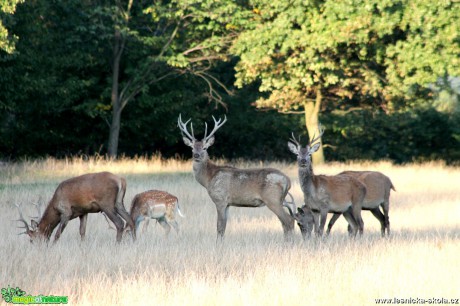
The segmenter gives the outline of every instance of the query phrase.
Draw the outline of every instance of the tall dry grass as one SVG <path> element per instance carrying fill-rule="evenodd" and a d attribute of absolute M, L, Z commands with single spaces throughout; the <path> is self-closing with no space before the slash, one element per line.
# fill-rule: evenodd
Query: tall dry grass
<path fill-rule="evenodd" d="M 315 168 L 315 173 L 334 174 L 346 169 L 381 171 L 391 178 L 398 191 L 391 194 L 390 216 L 392 237 L 380 239 L 380 224 L 370 213 L 364 211 L 365 235 L 355 240 L 348 240 L 344 218 L 339 219 L 330 237 L 302 242 L 298 228 L 292 243 L 284 242 L 281 224 L 267 208 L 231 208 L 224 242 L 216 245 L 216 210 L 205 190 L 193 179 L 190 162 L 176 161 L 163 162 L 158 158 L 114 161 L 92 158 L 88 160 L 79 159 L 30 161 L 0 166 L 0 234 L 0 252 L 2 260 L 0 266 L 0 287 L 16 286 L 33 295 L 67 295 L 71 305 L 294 305 L 374 305 L 377 298 L 459 298 L 460 268 L 459 262 L 460 246 L 460 169 L 448 167 L 440 163 L 398 166 L 387 163 L 331 164 Z M 89 215 L 86 241 L 80 242 L 77 220 L 71 221 L 56 245 L 31 245 L 26 236 L 17 236 L 15 203 L 22 203 L 27 216 L 36 215 L 32 202 L 48 202 L 60 181 L 79 174 L 103 170 L 111 171 L 126 177 L 128 184 L 125 205 L 128 209 L 135 194 L 153 188 L 166 190 L 178 196 L 185 219 L 178 219 L 182 232 L 165 237 L 161 226 L 153 226 L 133 244 L 127 236 L 120 245 L 115 243 L 115 231 L 109 229 L 103 216 L 96 214 Z M 271 164 L 283 171 L 293 180 L 292 192 L 298 204 L 302 198 L 295 165 Z M 240 163 L 245 167 L 262 164 Z"/>

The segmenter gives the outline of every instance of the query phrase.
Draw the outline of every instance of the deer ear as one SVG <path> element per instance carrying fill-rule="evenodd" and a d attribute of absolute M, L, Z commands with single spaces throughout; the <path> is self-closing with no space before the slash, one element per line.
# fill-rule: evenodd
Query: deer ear
<path fill-rule="evenodd" d="M 288 142 L 288 147 L 292 153 L 293 153 L 297 155 L 298 155 L 299 151 L 298 146 L 291 142 Z"/>
<path fill-rule="evenodd" d="M 303 209 L 299 207 L 300 208 L 297 208 L 299 214 L 303 216 L 304 214 L 304 213 Z"/>
<path fill-rule="evenodd" d="M 183 137 L 183 139 L 184 143 L 188 146 L 193 147 L 193 142 L 189 139 L 187 137 Z"/>
<path fill-rule="evenodd" d="M 319 142 L 315 144 L 311 147 L 310 146 L 309 152 L 312 153 L 316 152 L 319 148 L 320 147 L 320 143 Z"/>
<path fill-rule="evenodd" d="M 209 139 L 205 141 L 203 148 L 204 146 L 204 149 L 210 148 L 209 147 L 214 144 L 215 138 L 214 136 L 210 136 L 212 137 L 210 138 Z"/>

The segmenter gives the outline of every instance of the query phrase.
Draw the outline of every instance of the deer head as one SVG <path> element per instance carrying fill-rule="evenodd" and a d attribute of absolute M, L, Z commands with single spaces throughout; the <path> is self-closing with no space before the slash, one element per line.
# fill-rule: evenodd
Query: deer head
<path fill-rule="evenodd" d="M 320 134 L 316 137 L 314 135 L 312 140 L 303 148 L 300 144 L 300 136 L 298 141 L 292 132 L 292 138 L 288 142 L 288 146 L 291 152 L 297 155 L 298 164 L 300 168 L 308 168 L 311 164 L 311 155 L 318 150 L 320 146 L 320 142 L 314 143 L 320 139 L 324 133 L 324 129 L 320 124 L 319 128 Z"/>
<path fill-rule="evenodd" d="M 294 214 L 294 218 L 296 221 L 303 237 L 305 240 L 305 237 L 311 237 L 311 233 L 313 229 L 314 222 L 313 215 L 310 209 L 305 206 L 298 208 L 296 213 Z"/>
<path fill-rule="evenodd" d="M 193 123 L 190 123 L 190 128 L 191 132 L 190 134 L 186 125 L 192 120 L 190 119 L 184 123 L 181 118 L 180 114 L 178 120 L 178 125 L 181 131 L 183 138 L 184 143 L 192 148 L 193 156 L 194 161 L 199 162 L 203 161 L 207 159 L 207 149 L 213 144 L 215 139 L 214 136 L 215 132 L 228 120 L 225 115 L 223 120 L 222 119 L 216 120 L 213 115 L 214 124 L 214 128 L 208 136 L 207 131 L 207 123 L 205 123 L 205 132 L 204 137 L 202 141 L 197 141 L 194 136 L 193 129 Z"/>
<path fill-rule="evenodd" d="M 23 215 L 21 210 L 20 205 L 16 204 L 15 205 L 17 208 L 19 213 L 19 217 L 16 221 L 23 223 L 23 226 L 18 227 L 26 230 L 18 235 L 27 234 L 30 238 L 30 242 L 32 242 L 41 236 L 38 230 L 38 222 L 35 220 L 31 220 L 31 224 L 29 228 L 29 226 Z"/>

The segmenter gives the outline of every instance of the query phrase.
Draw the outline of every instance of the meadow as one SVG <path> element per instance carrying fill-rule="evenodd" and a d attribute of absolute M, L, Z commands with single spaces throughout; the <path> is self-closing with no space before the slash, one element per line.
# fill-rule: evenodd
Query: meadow
<path fill-rule="evenodd" d="M 380 223 L 368 212 L 363 212 L 365 225 L 363 237 L 348 239 L 345 219 L 339 218 L 330 237 L 303 241 L 296 225 L 293 242 L 284 242 L 281 222 L 266 208 L 231 208 L 224 241 L 216 244 L 216 209 L 206 192 L 193 178 L 190 161 L 164 160 L 153 157 L 112 161 L 96 158 L 49 159 L 0 165 L 0 255 L 0 284 L 2 288 L 17 287 L 34 296 L 43 295 L 68 296 L 69 305 L 356 305 L 373 305 L 384 302 L 376 299 L 413 299 L 433 304 L 457 303 L 460 296 L 460 168 L 447 166 L 440 162 L 419 164 L 395 165 L 388 162 L 330 163 L 314 168 L 315 174 L 335 174 L 344 170 L 377 170 L 390 177 L 396 189 L 390 197 L 391 237 L 380 238 Z M 25 216 L 36 216 L 36 210 L 32 203 L 47 204 L 60 181 L 80 174 L 100 171 L 110 171 L 126 178 L 128 186 L 124 203 L 128 211 L 135 194 L 151 189 L 165 190 L 177 196 L 185 218 L 178 218 L 180 233 L 172 231 L 167 238 L 161 226 L 151 222 L 146 234 L 140 233 L 136 242 L 125 236 L 120 245 L 115 242 L 116 232 L 109 228 L 102 214 L 89 214 L 85 241 L 80 241 L 78 219 L 71 221 L 56 244 L 31 244 L 26 235 L 18 235 L 18 213 L 14 204 L 22 204 Z M 295 163 L 254 163 L 239 161 L 238 167 L 275 167 L 286 173 L 292 180 L 292 192 L 299 206 L 302 199 Z"/>

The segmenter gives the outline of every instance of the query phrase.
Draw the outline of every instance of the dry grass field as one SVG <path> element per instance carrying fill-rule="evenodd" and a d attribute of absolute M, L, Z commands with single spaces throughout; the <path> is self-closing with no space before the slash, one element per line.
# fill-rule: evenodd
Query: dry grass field
<path fill-rule="evenodd" d="M 193 178 L 190 162 L 173 161 L 163 162 L 156 158 L 111 162 L 94 158 L 87 160 L 82 159 L 29 161 L 21 163 L 0 165 L 0 255 L 0 287 L 19 287 L 28 294 L 66 296 L 72 305 L 376 305 L 376 299 L 428 299 L 444 299 L 431 302 L 455 302 L 460 296 L 460 169 L 434 163 L 398 166 L 388 163 L 330 164 L 315 168 L 315 174 L 335 174 L 345 169 L 381 171 L 392 179 L 397 191 L 391 194 L 390 218 L 392 233 L 391 238 L 381 239 L 379 222 L 368 212 L 363 212 L 365 227 L 363 236 L 354 240 L 347 238 L 345 219 L 338 219 L 330 237 L 303 242 L 297 225 L 293 242 L 284 242 L 281 223 L 267 208 L 231 208 L 224 242 L 216 244 L 216 209 L 204 189 Z M 125 206 L 128 210 L 135 194 L 152 188 L 165 190 L 177 196 L 186 218 L 179 218 L 180 235 L 172 231 L 168 238 L 160 226 L 151 221 L 148 231 L 134 243 L 126 236 L 120 244 L 115 243 L 116 231 L 109 229 L 102 214 L 89 215 L 86 241 L 80 242 L 78 218 L 70 222 L 58 243 L 47 246 L 31 244 L 25 235 L 18 236 L 16 203 L 21 203 L 26 216 L 33 216 L 37 213 L 31 203 L 40 202 L 47 204 L 60 181 L 76 175 L 104 170 L 124 176 L 128 183 Z M 292 191 L 298 205 L 302 197 L 298 182 L 295 161 L 290 164 L 269 164 L 287 173 L 293 183 Z M 264 164 L 239 163 L 243 167 L 260 167 Z"/>

